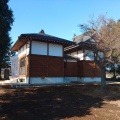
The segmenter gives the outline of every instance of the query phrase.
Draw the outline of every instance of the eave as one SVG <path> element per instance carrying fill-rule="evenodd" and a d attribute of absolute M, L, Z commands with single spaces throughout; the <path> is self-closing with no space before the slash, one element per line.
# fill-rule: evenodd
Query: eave
<path fill-rule="evenodd" d="M 62 47 L 65 47 L 75 44 L 74 42 L 60 38 L 48 35 L 44 34 L 46 35 L 42 34 L 44 35 L 40 34 L 41 35 L 37 34 L 21 34 L 17 41 L 16 42 L 11 49 L 11 51 L 17 51 L 25 44 L 29 41 L 31 40 L 32 41 L 49 42 L 48 43 L 60 44 L 64 46 Z"/>
<path fill-rule="evenodd" d="M 13 46 L 12 45 L 11 51 L 17 51 L 30 40 L 26 38 L 22 39 L 24 38 L 20 39 L 18 37 L 18 39 Z"/>
<path fill-rule="evenodd" d="M 93 50 L 95 48 L 95 44 L 85 43 L 87 42 L 81 42 L 81 43 L 74 45 L 69 46 L 64 48 L 64 52 L 67 54 L 73 52 L 84 49 L 89 50 Z"/>

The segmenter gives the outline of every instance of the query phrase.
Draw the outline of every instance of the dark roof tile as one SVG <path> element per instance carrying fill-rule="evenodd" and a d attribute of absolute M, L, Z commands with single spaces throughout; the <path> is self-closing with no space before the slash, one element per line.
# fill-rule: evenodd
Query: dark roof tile
<path fill-rule="evenodd" d="M 11 49 L 11 51 L 17 51 L 21 46 L 25 44 L 25 41 L 26 43 L 28 39 L 36 41 L 47 42 L 58 44 L 63 44 L 64 47 L 65 45 L 65 47 L 76 43 L 73 42 L 62 38 L 60 38 L 53 36 L 43 33 L 31 33 L 29 34 L 21 34 L 18 38 L 18 39 Z"/>

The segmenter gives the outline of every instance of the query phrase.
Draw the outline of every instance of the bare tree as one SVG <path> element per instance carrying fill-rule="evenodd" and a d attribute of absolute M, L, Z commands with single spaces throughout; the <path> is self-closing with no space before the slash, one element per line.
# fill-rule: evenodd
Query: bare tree
<path fill-rule="evenodd" d="M 107 20 L 106 16 L 102 15 L 103 16 L 99 16 L 95 21 L 92 16 L 89 21 L 88 24 L 80 24 L 79 26 L 82 31 L 88 33 L 88 34 L 91 38 L 96 40 L 96 42 L 92 47 L 92 49 L 94 53 L 95 58 L 95 62 L 97 63 L 101 70 L 101 83 L 102 87 L 104 87 L 106 86 L 105 77 L 105 66 L 110 63 L 117 63 L 119 61 L 120 51 L 120 20 L 116 21 L 113 19 L 112 18 L 108 19 Z M 104 56 L 101 57 L 98 53 L 100 51 L 104 53 Z M 94 34 L 91 34 L 92 33 Z"/>

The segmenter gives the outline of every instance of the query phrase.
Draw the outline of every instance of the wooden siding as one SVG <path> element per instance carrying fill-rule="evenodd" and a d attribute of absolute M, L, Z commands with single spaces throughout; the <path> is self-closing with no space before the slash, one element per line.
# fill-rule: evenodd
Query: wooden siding
<path fill-rule="evenodd" d="M 30 66 L 30 77 L 41 77 L 39 76 L 44 77 L 48 76 L 47 75 L 47 70 L 48 66 L 47 65 L 47 61 L 48 57 L 46 57 L 38 55 L 30 55 L 30 64 L 29 62 Z"/>
<path fill-rule="evenodd" d="M 64 76 L 67 77 L 77 77 L 78 73 L 78 66 L 77 62 L 64 62 Z"/>
<path fill-rule="evenodd" d="M 98 65 L 96 63 L 95 65 L 95 75 L 96 77 L 100 77 L 101 75 L 101 71 Z"/>
<path fill-rule="evenodd" d="M 83 62 L 85 61 L 78 61 L 78 77 L 83 77 L 84 71 Z"/>
<path fill-rule="evenodd" d="M 76 62 L 64 62 L 65 66 L 64 71 L 64 76 L 67 77 L 71 76 L 72 78 L 72 76 L 75 77 L 100 77 L 101 71 L 100 73 L 100 69 L 97 64 L 93 61 L 80 61 Z"/>
<path fill-rule="evenodd" d="M 94 61 L 83 61 L 83 77 L 100 77 L 101 72 L 99 67 L 98 66 Z"/>
<path fill-rule="evenodd" d="M 48 60 L 48 76 L 52 77 L 57 76 L 55 77 L 59 76 L 57 77 L 61 76 L 62 78 L 64 75 L 63 71 L 64 69 L 64 64 L 63 57 L 51 57 L 53 56 L 50 57 L 49 55 Z"/>
<path fill-rule="evenodd" d="M 30 77 L 62 77 L 64 76 L 63 71 L 63 67 L 64 63 L 63 61 L 63 57 L 56 57 L 50 56 L 34 55 L 30 55 Z"/>
<path fill-rule="evenodd" d="M 83 64 L 83 74 L 84 72 L 83 76 L 86 77 L 94 77 L 95 75 L 95 68 L 94 70 L 95 66 L 94 62 L 90 61 L 84 61 Z"/>
<path fill-rule="evenodd" d="M 30 77 L 63 77 L 64 75 L 65 77 L 100 77 L 100 74 L 101 74 L 100 69 L 97 64 L 95 64 L 95 62 L 91 61 L 64 62 L 63 57 L 54 57 L 54 56 L 30 55 L 29 57 L 27 57 L 27 59 L 26 59 L 28 62 L 25 62 L 29 64 L 26 64 L 26 66 L 27 68 L 26 68 L 27 73 L 26 74 L 27 74 L 27 76 L 30 76 Z M 30 63 L 28 63 L 29 62 L 29 60 L 27 60 L 27 59 L 29 59 L 30 56 Z M 29 73 L 29 66 L 30 66 L 30 73 Z"/>

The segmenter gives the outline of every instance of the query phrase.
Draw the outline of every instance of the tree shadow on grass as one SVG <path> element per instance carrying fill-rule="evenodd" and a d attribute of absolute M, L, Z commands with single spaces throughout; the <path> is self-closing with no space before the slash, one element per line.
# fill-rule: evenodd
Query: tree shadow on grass
<path fill-rule="evenodd" d="M 120 84 L 109 84 L 109 86 L 108 84 L 105 92 L 104 99 L 106 99 L 108 101 L 115 101 L 120 100 Z"/>
<path fill-rule="evenodd" d="M 9 119 L 12 120 L 58 120 L 66 118 L 70 118 L 75 116 L 79 117 L 81 116 L 90 115 L 91 113 L 90 109 L 96 107 L 94 108 L 99 108 L 103 105 L 103 101 L 101 98 L 89 96 L 90 95 L 84 95 L 84 90 L 85 89 L 81 90 L 80 86 L 48 86 L 50 87 L 32 88 L 23 88 L 15 89 L 6 88 L 7 91 L 9 89 L 9 92 L 7 92 L 4 94 L 0 96 L 0 118 L 3 118 L 7 120 Z"/>

